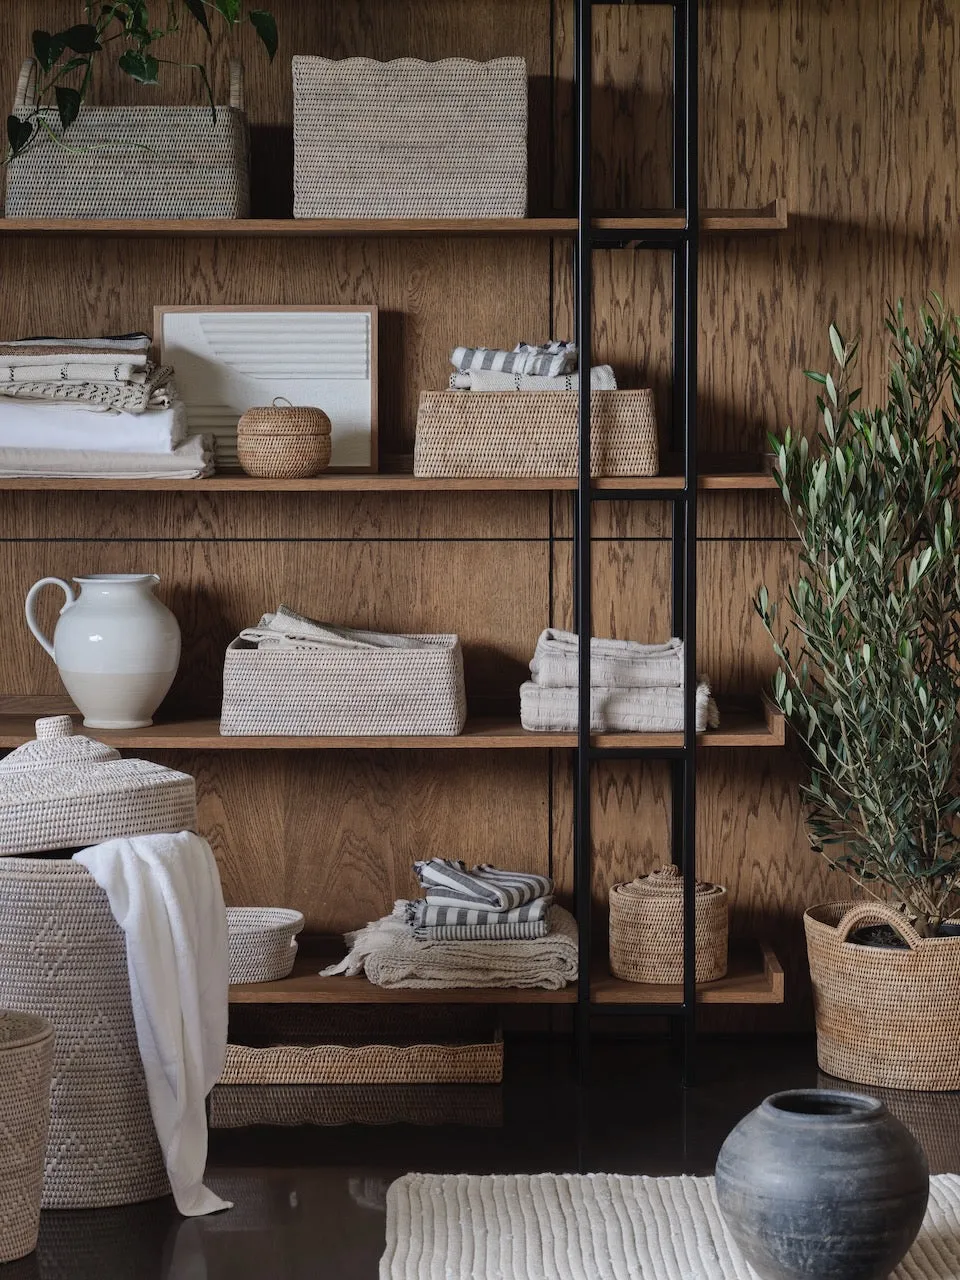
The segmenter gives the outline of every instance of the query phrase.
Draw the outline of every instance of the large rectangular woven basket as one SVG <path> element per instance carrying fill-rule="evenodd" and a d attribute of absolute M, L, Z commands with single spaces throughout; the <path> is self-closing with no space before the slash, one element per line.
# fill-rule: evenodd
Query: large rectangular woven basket
<path fill-rule="evenodd" d="M 523 217 L 527 202 L 527 82 L 525 61 L 515 56 L 480 62 L 455 57 L 431 63 L 408 57 L 385 62 L 358 57 L 337 61 L 300 55 L 293 59 L 294 93 L 294 215 L 299 218 Z"/>
<path fill-rule="evenodd" d="M 242 67 L 232 62 L 230 106 L 217 108 L 215 124 L 209 107 L 84 107 L 65 135 L 66 148 L 42 131 L 26 151 L 7 167 L 6 216 L 11 218 L 148 219 L 245 218 L 250 210 L 248 125 L 243 108 Z M 31 113 L 35 100 L 37 63 L 31 59 L 23 65 L 13 114 L 22 119 Z M 56 110 L 43 110 L 42 120 L 59 135 L 60 123 Z"/>
<path fill-rule="evenodd" d="M 226 735 L 314 736 L 421 735 L 455 736 L 462 732 L 467 717 L 462 652 L 457 635 L 427 635 L 411 637 L 426 642 L 418 649 L 306 650 L 260 649 L 238 638 L 227 649 L 224 667 L 224 688 L 220 733 Z"/>
<path fill-rule="evenodd" d="M 421 394 L 416 430 L 414 474 L 421 477 L 571 477 L 578 473 L 578 392 L 508 392 L 426 391 Z M 654 395 L 651 390 L 596 391 L 591 394 L 591 473 L 596 476 L 653 476 L 659 471 L 659 453 Z"/>

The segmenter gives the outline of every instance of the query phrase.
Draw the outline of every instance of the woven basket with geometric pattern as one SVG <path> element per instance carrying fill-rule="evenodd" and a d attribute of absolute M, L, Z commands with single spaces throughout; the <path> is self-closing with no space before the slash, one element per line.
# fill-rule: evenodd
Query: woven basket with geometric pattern
<path fill-rule="evenodd" d="M 34 1250 L 38 1238 L 44 1158 L 49 1128 L 50 1092 L 54 1045 L 54 1031 L 50 1022 L 33 1014 L 3 1011 L 0 1015 L 0 1191 L 0 1264 L 22 1258 Z"/>

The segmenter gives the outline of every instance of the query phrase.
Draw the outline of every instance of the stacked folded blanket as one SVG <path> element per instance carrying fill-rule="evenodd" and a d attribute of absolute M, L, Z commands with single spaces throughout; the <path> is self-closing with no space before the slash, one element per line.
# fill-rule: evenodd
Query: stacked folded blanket
<path fill-rule="evenodd" d="M 595 638 L 591 642 L 591 730 L 595 732 L 678 732 L 683 730 L 684 706 L 683 672 L 684 650 L 681 640 L 673 639 L 659 645 Z M 578 726 L 578 636 L 549 627 L 540 635 L 530 667 L 532 679 L 520 686 L 521 722 L 525 729 L 535 731 L 573 732 Z M 718 727 L 718 714 L 706 677 L 700 676 L 696 693 L 696 732 Z"/>
<path fill-rule="evenodd" d="M 576 390 L 579 384 L 577 347 L 569 342 L 549 342 L 539 345 L 521 343 L 511 351 L 497 349 L 456 347 L 450 355 L 455 372 L 450 377 L 450 388 L 480 392 L 524 391 L 531 392 Z M 593 390 L 617 390 L 616 378 L 610 365 L 602 365 L 590 369 L 590 385 Z"/>
<path fill-rule="evenodd" d="M 206 437 L 188 436 L 185 407 L 177 398 L 170 367 L 157 367 L 149 360 L 150 338 L 137 333 L 114 338 L 88 339 L 38 338 L 0 344 L 0 475 L 123 478 L 153 477 L 196 478 L 212 471 L 212 442 Z"/>

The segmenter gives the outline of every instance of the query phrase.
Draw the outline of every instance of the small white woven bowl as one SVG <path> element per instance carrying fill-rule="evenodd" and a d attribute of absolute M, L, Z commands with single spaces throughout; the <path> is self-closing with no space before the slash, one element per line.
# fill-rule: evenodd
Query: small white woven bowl
<path fill-rule="evenodd" d="M 298 947 L 296 936 L 303 928 L 305 921 L 301 912 L 285 908 L 236 907 L 227 909 L 229 948 L 229 984 L 277 981 L 288 976 L 293 969 Z"/>

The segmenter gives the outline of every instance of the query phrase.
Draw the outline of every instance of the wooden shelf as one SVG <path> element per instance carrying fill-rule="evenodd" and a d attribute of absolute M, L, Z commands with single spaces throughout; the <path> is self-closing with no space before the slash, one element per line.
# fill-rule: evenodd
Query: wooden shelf
<path fill-rule="evenodd" d="M 551 217 L 467 219 L 201 219 L 197 220 L 87 219 L 44 219 L 0 218 L 0 235 L 39 236 L 273 238 L 387 237 L 437 237 L 456 236 L 489 237 L 517 236 L 570 237 L 577 233 L 577 218 L 570 216 Z M 703 210 L 701 217 L 701 231 L 714 234 L 776 232 L 788 228 L 787 200 L 780 198 L 760 208 Z M 686 218 L 684 210 L 662 210 L 631 216 L 596 217 L 592 226 L 598 230 L 642 233 L 657 230 L 684 230 Z"/>
<path fill-rule="evenodd" d="M 698 985 L 698 1002 L 705 1004 L 782 1004 L 784 1000 L 784 976 L 782 968 L 771 948 L 764 943 L 731 944 L 728 973 L 722 980 Z M 681 986 L 627 982 L 609 975 L 605 960 L 596 970 L 591 982 L 591 1000 L 598 1004 L 635 1005 L 656 1004 L 681 1004 L 683 998 Z"/>
<path fill-rule="evenodd" d="M 367 749 L 446 750 L 575 748 L 577 739 L 574 733 L 529 732 L 522 729 L 517 719 L 505 717 L 480 717 L 469 720 L 463 734 L 455 736 L 360 736 L 354 737 L 220 736 L 217 716 L 156 723 L 149 728 L 121 731 L 85 729 L 75 716 L 76 731 L 117 747 L 133 749 L 221 750 L 338 750 Z M 721 728 L 701 734 L 698 741 L 703 748 L 783 747 L 785 740 L 785 720 L 766 699 L 752 703 L 720 701 Z M 0 698 L 0 749 L 16 747 L 35 737 L 34 721 L 40 716 L 66 713 L 62 699 Z M 594 745 L 620 749 L 682 747 L 682 735 L 671 733 L 618 733 L 594 735 Z"/>

